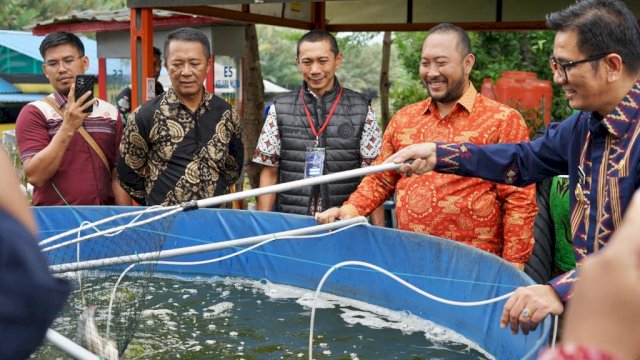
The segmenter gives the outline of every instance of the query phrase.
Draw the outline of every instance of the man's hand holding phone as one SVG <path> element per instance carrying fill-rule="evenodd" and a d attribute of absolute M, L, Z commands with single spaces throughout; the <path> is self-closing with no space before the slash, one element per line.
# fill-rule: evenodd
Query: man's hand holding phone
<path fill-rule="evenodd" d="M 67 104 L 65 110 L 63 122 L 63 126 L 67 127 L 74 132 L 80 128 L 83 124 L 84 118 L 92 112 L 93 106 L 97 100 L 93 97 L 93 86 L 95 82 L 95 77 L 90 75 L 77 75 L 75 82 L 71 87 L 67 100 Z"/>

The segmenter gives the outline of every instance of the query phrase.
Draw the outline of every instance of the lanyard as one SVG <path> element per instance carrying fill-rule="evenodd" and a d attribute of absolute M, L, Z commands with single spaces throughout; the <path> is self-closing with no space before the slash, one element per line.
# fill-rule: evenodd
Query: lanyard
<path fill-rule="evenodd" d="M 304 108 L 310 127 L 312 131 L 315 136 L 316 146 L 318 145 L 318 141 L 319 137 L 324 131 L 328 124 L 341 98 L 342 93 L 343 89 L 340 85 L 340 90 L 338 95 L 328 115 L 320 129 L 317 131 L 315 128 L 313 120 L 309 111 L 304 97 L 302 87 L 300 90 L 300 96 L 303 102 Z"/>

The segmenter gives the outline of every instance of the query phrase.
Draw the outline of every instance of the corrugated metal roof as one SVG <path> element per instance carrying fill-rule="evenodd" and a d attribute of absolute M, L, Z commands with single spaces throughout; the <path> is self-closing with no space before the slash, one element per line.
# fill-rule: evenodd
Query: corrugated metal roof
<path fill-rule="evenodd" d="M 29 32 L 20 31 L 0 30 L 0 45 L 30 57 L 41 62 L 42 58 L 39 51 L 40 44 L 45 37 L 33 35 Z M 79 36 L 85 48 L 85 55 L 89 57 L 89 61 L 90 65 L 87 73 L 94 74 L 98 74 L 98 69 L 97 48 L 96 41 L 83 36 Z"/>
<path fill-rule="evenodd" d="M 15 94 L 0 94 L 0 104 L 21 103 L 28 103 L 43 98 L 49 94 L 35 94 L 17 93 Z"/>
<path fill-rule="evenodd" d="M 116 21 L 129 21 L 131 9 L 127 8 L 121 8 L 123 9 L 111 10 L 87 10 L 79 12 L 73 12 L 67 15 L 56 17 L 31 24 L 23 29 L 31 29 L 37 26 L 41 26 L 53 24 L 76 23 L 80 22 L 99 21 L 109 22 Z M 153 10 L 153 15 L 155 19 L 165 17 L 167 18 L 178 15 L 185 15 L 183 14 L 171 11 L 159 10 Z"/>
<path fill-rule="evenodd" d="M 0 94 L 5 94 L 20 93 L 20 89 L 19 89 L 12 84 L 0 77 Z"/>

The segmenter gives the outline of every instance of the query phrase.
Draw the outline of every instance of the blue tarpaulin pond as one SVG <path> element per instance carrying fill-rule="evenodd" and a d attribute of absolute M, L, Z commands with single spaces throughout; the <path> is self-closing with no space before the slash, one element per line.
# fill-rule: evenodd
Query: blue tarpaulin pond
<path fill-rule="evenodd" d="M 510 292 L 521 286 L 533 284 L 531 279 L 513 266 L 492 254 L 449 240 L 392 229 L 361 225 L 336 233 L 313 238 L 277 239 L 238 256 L 219 262 L 188 267 L 159 265 L 156 270 L 187 278 L 200 275 L 235 276 L 257 279 L 268 279 L 272 282 L 310 289 L 315 289 L 325 273 L 335 265 L 345 261 L 362 261 L 381 267 L 419 288 L 441 298 L 464 302 L 487 300 Z M 550 319 L 529 335 L 512 335 L 509 329 L 500 329 L 499 320 L 505 300 L 486 305 L 467 307 L 452 306 L 435 301 L 418 294 L 381 273 L 365 267 L 347 266 L 334 271 L 323 286 L 322 291 L 395 310 L 406 311 L 451 329 L 475 342 L 498 359 L 534 358 L 548 340 Z M 139 239 L 151 238 L 162 239 L 163 250 L 174 249 L 251 237 L 317 225 L 311 217 L 238 210 L 201 209 L 177 213 L 158 221 L 155 227 L 143 226 L 124 230 L 122 234 Z M 68 207 L 38 207 L 34 210 L 40 229 L 41 240 L 78 227 L 84 221 L 91 222 L 132 211 L 140 211 L 141 207 L 109 207 L 72 206 Z M 79 257 L 79 261 L 127 255 L 127 236 L 102 236 L 92 239 L 93 245 L 82 245 Z M 74 245 L 47 252 L 51 264 L 67 263 L 78 256 Z M 211 251 L 177 257 L 169 260 L 204 260 L 212 257 Z M 96 227 L 100 229 L 130 223 L 132 219 L 124 218 Z M 215 257 L 238 251 L 238 246 L 215 251 Z M 92 232 L 84 229 L 82 235 Z M 145 249 L 134 249 L 141 253 Z"/>

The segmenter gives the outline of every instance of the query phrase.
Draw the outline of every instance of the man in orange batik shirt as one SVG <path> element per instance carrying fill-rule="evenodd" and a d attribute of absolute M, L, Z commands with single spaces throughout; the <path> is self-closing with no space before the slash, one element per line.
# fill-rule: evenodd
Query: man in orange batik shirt
<path fill-rule="evenodd" d="M 396 191 L 396 213 L 399 228 L 460 241 L 495 254 L 523 269 L 533 249 L 533 224 L 537 209 L 534 185 L 522 188 L 485 181 L 480 179 L 433 172 L 422 175 L 401 175 L 393 170 L 367 176 L 356 190 L 340 208 L 332 208 L 316 215 L 316 219 L 322 223 L 368 214 L 380 205 Z M 528 140 L 528 130 L 520 114 L 515 110 L 478 94 L 468 78 L 475 61 L 468 36 L 461 28 L 450 24 L 440 24 L 431 29 L 423 45 L 420 67 L 420 76 L 430 95 L 426 100 L 406 106 L 394 115 L 384 133 L 381 154 L 376 160 L 377 165 L 399 150 L 412 144 L 428 141 L 484 144 L 518 142 Z"/>

